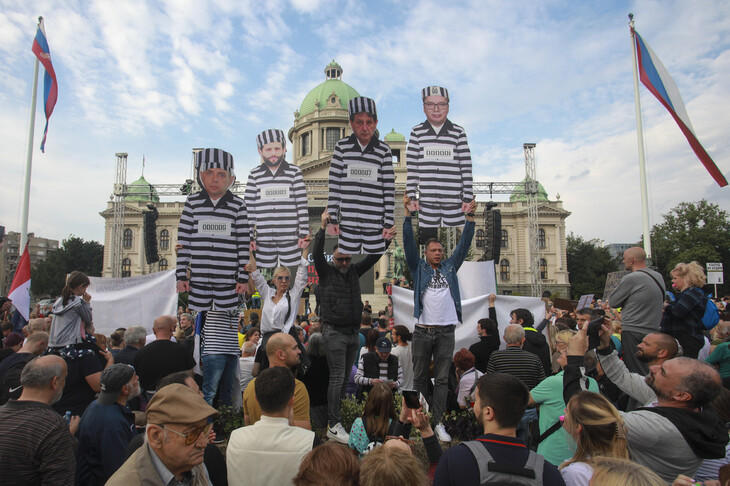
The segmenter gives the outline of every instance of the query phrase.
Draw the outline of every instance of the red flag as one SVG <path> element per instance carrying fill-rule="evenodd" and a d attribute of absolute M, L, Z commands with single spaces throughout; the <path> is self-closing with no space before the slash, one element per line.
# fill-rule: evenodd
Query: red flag
<path fill-rule="evenodd" d="M 27 244 L 22 254 L 12 282 L 8 296 L 13 302 L 13 304 L 26 321 L 29 321 L 30 305 L 30 291 L 31 273 L 30 258 L 28 250 Z"/>

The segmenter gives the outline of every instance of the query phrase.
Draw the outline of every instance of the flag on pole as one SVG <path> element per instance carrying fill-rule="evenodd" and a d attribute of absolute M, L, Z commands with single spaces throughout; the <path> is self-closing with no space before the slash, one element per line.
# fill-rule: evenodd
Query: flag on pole
<path fill-rule="evenodd" d="M 727 186 L 728 182 L 700 143 L 695 134 L 679 92 L 676 85 L 666 69 L 654 52 L 644 41 L 638 33 L 632 28 L 634 36 L 638 58 L 638 68 L 641 81 L 670 113 L 687 139 L 691 147 L 702 163 L 717 183 L 722 187 Z"/>
<path fill-rule="evenodd" d="M 9 290 L 8 298 L 12 300 L 13 304 L 21 315 L 28 321 L 29 319 L 31 270 L 29 253 L 27 243 L 21 257 Z"/>
<path fill-rule="evenodd" d="M 39 22 L 38 29 L 32 47 L 32 51 L 38 59 L 45 69 L 44 84 L 44 108 L 46 119 L 46 123 L 40 148 L 44 153 L 44 149 L 48 127 L 48 122 L 56 104 L 58 92 L 56 75 L 51 60 L 50 52 L 45 33 L 43 19 L 41 18 Z"/>

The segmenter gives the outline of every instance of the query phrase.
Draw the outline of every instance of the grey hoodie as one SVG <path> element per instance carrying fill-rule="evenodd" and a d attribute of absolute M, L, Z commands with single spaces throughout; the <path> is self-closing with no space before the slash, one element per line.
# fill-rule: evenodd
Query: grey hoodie
<path fill-rule="evenodd" d="M 63 302 L 63 298 L 59 297 L 55 302 L 52 309 L 53 317 L 50 334 L 48 347 L 60 347 L 81 342 L 81 322 L 85 323 L 89 329 L 93 321 L 91 305 L 81 297 L 77 296 L 72 296 L 64 307 Z"/>

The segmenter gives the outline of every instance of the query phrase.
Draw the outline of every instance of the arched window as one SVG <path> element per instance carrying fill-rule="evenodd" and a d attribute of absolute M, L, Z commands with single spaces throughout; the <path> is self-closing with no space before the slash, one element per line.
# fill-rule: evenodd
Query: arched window
<path fill-rule="evenodd" d="M 159 260 L 159 270 L 162 271 L 167 270 L 168 268 L 168 261 L 164 258 L 163 258 Z"/>
<path fill-rule="evenodd" d="M 476 232 L 476 247 L 483 247 L 485 243 L 485 235 L 484 230 L 480 229 L 479 228 Z"/>
<path fill-rule="evenodd" d="M 131 260 L 127 258 L 124 258 L 122 262 L 122 277 L 130 277 L 131 275 Z"/>
<path fill-rule="evenodd" d="M 510 265 L 508 260 L 503 258 L 500 262 L 500 280 L 506 282 L 510 281 Z"/>
<path fill-rule="evenodd" d="M 128 228 L 124 230 L 123 235 L 123 247 L 126 248 L 132 248 L 133 240 L 133 233 L 131 229 Z"/>
<path fill-rule="evenodd" d="M 501 247 L 504 248 L 508 248 L 508 233 L 506 229 L 502 229 L 501 234 Z"/>
<path fill-rule="evenodd" d="M 539 229 L 538 234 L 538 242 L 539 248 L 546 248 L 546 235 L 544 229 Z"/>
<path fill-rule="evenodd" d="M 168 250 L 170 245 L 170 235 L 168 230 L 164 229 L 160 232 L 160 239 L 159 246 L 161 250 Z"/>
<path fill-rule="evenodd" d="M 540 274 L 540 278 L 543 279 L 547 279 L 548 277 L 548 268 L 547 261 L 543 258 L 541 258 L 539 262 Z"/>

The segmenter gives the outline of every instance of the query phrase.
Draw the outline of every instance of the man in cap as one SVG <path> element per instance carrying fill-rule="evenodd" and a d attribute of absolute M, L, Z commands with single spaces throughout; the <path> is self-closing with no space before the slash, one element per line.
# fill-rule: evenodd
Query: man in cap
<path fill-rule="evenodd" d="M 208 473 L 203 461 L 208 436 L 211 426 L 209 419 L 218 415 L 217 411 L 206 403 L 199 393 L 182 384 L 171 384 L 160 389 L 149 403 L 145 411 L 147 420 L 146 444 L 136 450 L 107 483 L 108 486 L 124 486 L 150 484 L 187 484 L 197 486 L 210 484 Z"/>
<path fill-rule="evenodd" d="M 411 201 L 410 210 L 419 210 L 419 227 L 424 228 L 435 228 L 440 226 L 459 227 L 464 224 L 464 213 L 469 212 L 469 203 L 473 200 L 472 183 L 472 167 L 470 151 L 463 128 L 451 122 L 447 117 L 449 110 L 449 95 L 447 89 L 439 86 L 427 86 L 421 93 L 427 120 L 415 126 L 410 135 L 406 156 L 407 168 L 407 194 Z"/>
<path fill-rule="evenodd" d="M 366 392 L 371 390 L 373 386 L 384 381 L 393 389 L 399 388 L 403 381 L 403 371 L 398 359 L 395 355 L 391 354 L 392 346 L 391 341 L 386 338 L 382 337 L 376 341 L 376 351 L 363 354 L 360 359 L 354 379 L 355 383 L 361 386 L 361 391 Z"/>
<path fill-rule="evenodd" d="M 286 152 L 286 139 L 283 131 L 278 129 L 271 129 L 261 132 L 257 137 L 257 146 L 262 163 L 251 170 L 246 187 L 245 197 L 251 238 L 251 250 L 256 252 L 256 262 L 259 267 L 270 268 L 279 265 L 293 266 L 299 262 L 304 239 L 309 233 L 307 199 L 306 192 L 301 171 L 296 165 L 290 164 L 285 160 Z"/>
<path fill-rule="evenodd" d="M 337 142 L 334 148 L 329 174 L 329 194 L 326 212 L 336 234 L 339 234 L 339 250 L 344 253 L 356 253 L 383 254 L 386 248 L 386 240 L 390 240 L 394 235 L 394 174 L 392 164 L 392 155 L 389 147 L 375 136 L 377 124 L 377 114 L 374 100 L 364 97 L 355 97 L 349 101 L 350 124 L 353 132 L 350 136 Z"/>
<path fill-rule="evenodd" d="M 98 399 L 89 406 L 82 416 L 78 432 L 79 444 L 77 470 L 77 483 L 87 485 L 104 485 L 111 476 L 125 461 L 125 452 L 130 441 L 137 433 L 134 423 L 134 415 L 127 407 L 127 402 L 140 394 L 139 380 L 133 367 L 127 364 L 118 363 L 106 368 L 101 374 L 101 391 Z"/>
<path fill-rule="evenodd" d="M 201 311 L 213 309 L 231 311 L 238 307 L 238 295 L 245 292 L 248 278 L 242 267 L 249 259 L 249 228 L 244 201 L 229 190 L 235 181 L 233 157 L 221 149 L 207 148 L 196 153 L 196 174 L 202 190 L 187 197 L 178 228 L 177 274 L 177 292 L 189 292 L 189 308 Z"/>

